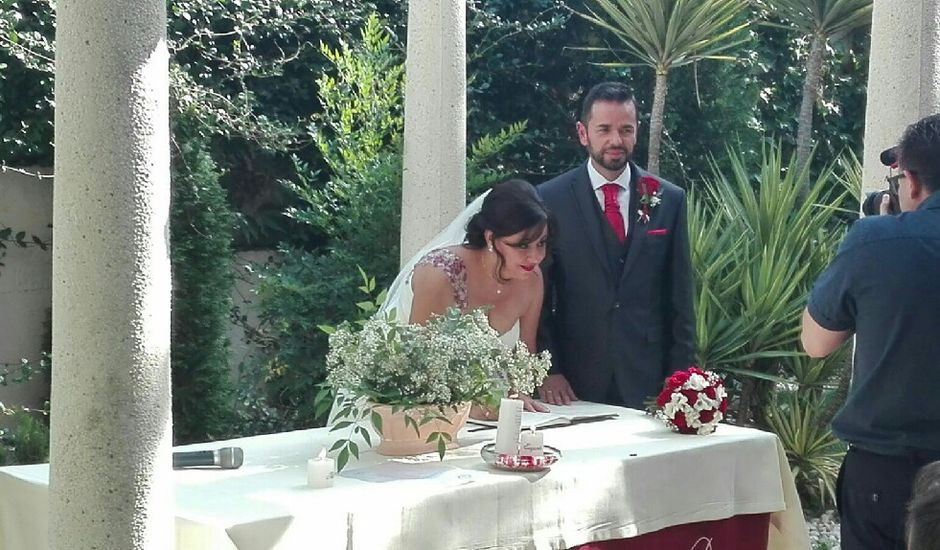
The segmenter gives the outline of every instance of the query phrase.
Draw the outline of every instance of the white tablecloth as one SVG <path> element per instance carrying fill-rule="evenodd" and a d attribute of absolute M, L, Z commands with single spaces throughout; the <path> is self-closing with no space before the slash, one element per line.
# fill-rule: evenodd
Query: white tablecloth
<path fill-rule="evenodd" d="M 188 470 L 175 472 L 178 550 L 364 549 L 438 550 L 479 548 L 560 549 L 594 541 L 635 536 L 678 524 L 727 518 L 734 515 L 771 512 L 771 548 L 810 548 L 801 509 L 782 450 L 774 434 L 723 425 L 709 437 L 673 434 L 659 422 L 636 411 L 597 404 L 597 412 L 620 412 L 616 420 L 545 430 L 545 443 L 563 450 L 564 458 L 547 472 L 520 474 L 491 470 L 478 458 L 481 445 L 494 437 L 494 430 L 461 434 L 461 448 L 449 452 L 442 463 L 434 456 L 390 460 L 367 450 L 338 477 L 333 488 L 316 490 L 306 488 L 306 461 L 336 437 L 325 429 L 298 431 L 184 447 L 188 450 L 236 445 L 244 448 L 245 465 L 237 470 Z M 0 550 L 38 550 L 46 546 L 48 494 L 48 465 L 0 467 Z"/>

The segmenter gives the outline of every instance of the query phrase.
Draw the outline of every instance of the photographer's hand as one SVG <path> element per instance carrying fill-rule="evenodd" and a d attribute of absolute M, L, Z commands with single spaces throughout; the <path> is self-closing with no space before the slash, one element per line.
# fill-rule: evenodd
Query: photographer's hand
<path fill-rule="evenodd" d="M 890 210 L 891 205 L 890 204 L 891 196 L 887 193 L 883 193 L 879 205 L 879 215 L 887 215 L 891 213 Z"/>

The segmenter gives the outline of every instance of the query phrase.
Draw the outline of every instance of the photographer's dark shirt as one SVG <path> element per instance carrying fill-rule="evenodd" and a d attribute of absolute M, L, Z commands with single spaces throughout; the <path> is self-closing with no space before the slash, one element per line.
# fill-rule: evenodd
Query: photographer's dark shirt
<path fill-rule="evenodd" d="M 833 262 L 818 279 L 811 293 L 808 306 L 809 313 L 821 327 L 834 331 L 848 331 L 856 333 L 856 351 L 852 384 L 845 404 L 832 422 L 833 431 L 840 439 L 873 452 L 896 455 L 940 451 L 940 195 L 939 191 L 928 197 L 917 210 L 894 216 L 873 216 L 858 220 L 847 234 Z"/>

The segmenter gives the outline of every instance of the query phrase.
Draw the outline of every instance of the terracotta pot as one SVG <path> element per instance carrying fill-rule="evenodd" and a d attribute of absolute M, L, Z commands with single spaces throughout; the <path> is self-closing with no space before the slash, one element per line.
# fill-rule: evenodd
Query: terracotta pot
<path fill-rule="evenodd" d="M 377 405 L 372 409 L 381 416 L 383 427 L 381 441 L 376 450 L 380 454 L 388 456 L 409 456 L 437 451 L 437 441 L 426 442 L 429 435 L 435 432 L 443 432 L 451 435 L 451 442 L 446 445 L 449 450 L 457 447 L 457 433 L 464 425 L 469 415 L 470 403 L 453 406 L 444 406 L 442 415 L 449 419 L 450 423 L 439 420 L 433 420 L 420 427 L 420 422 L 424 416 L 424 409 L 409 409 L 392 414 L 392 406 L 384 405 Z M 415 420 L 419 425 L 419 434 L 411 424 L 406 424 L 404 418 L 406 414 Z M 431 407 L 428 414 L 441 414 L 436 407 Z"/>

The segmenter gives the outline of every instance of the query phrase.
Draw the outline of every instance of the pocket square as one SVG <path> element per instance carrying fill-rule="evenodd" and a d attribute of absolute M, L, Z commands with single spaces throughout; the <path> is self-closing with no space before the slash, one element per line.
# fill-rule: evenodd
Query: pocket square
<path fill-rule="evenodd" d="M 668 229 L 652 229 L 647 231 L 647 234 L 652 236 L 656 236 L 667 235 L 668 233 Z"/>

